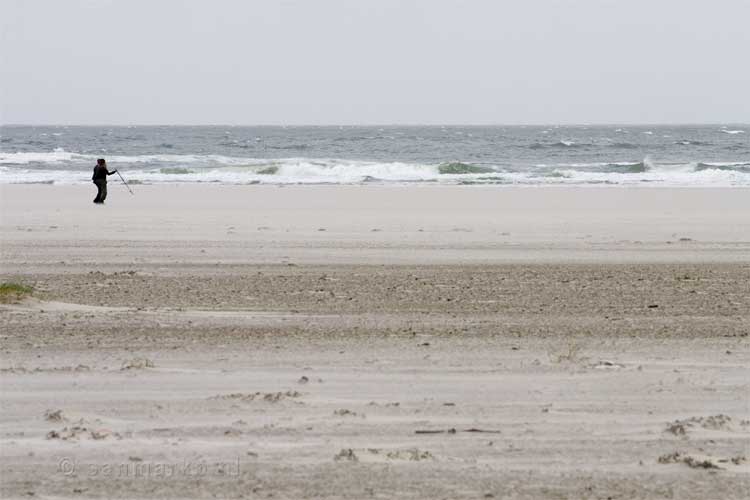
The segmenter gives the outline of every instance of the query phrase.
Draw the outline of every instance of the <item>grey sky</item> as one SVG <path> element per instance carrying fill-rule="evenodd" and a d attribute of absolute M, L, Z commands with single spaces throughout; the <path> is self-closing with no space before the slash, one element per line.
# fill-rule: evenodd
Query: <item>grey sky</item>
<path fill-rule="evenodd" d="M 522 123 L 611 123 L 750 122 L 750 0 L 264 0 L 0 0 L 2 32 L 0 79 L 2 123 L 119 124 L 211 124 Z"/>

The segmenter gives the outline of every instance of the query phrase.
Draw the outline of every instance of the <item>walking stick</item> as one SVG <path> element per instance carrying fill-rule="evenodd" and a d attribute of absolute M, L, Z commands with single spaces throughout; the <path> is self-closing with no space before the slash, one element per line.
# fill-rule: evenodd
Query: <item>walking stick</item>
<path fill-rule="evenodd" d="M 133 192 L 118 170 L 117 173 L 120 178 L 132 196 L 133 195 L 135 194 Z"/>

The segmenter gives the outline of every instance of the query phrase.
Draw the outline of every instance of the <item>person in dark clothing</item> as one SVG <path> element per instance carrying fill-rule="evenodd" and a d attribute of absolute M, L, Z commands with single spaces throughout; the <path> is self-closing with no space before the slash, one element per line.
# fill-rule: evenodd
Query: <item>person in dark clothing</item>
<path fill-rule="evenodd" d="M 118 172 L 116 169 L 110 172 L 107 168 L 105 159 L 98 159 L 97 164 L 94 168 L 92 180 L 97 187 L 97 195 L 93 202 L 99 204 L 103 204 L 107 196 L 107 176 Z"/>

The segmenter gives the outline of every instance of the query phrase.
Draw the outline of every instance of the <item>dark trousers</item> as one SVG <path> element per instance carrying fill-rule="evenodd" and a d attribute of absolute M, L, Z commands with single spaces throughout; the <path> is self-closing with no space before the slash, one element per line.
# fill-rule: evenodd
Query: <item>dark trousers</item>
<path fill-rule="evenodd" d="M 107 196 L 107 180 L 98 180 L 94 182 L 97 187 L 97 195 L 95 199 L 94 198 L 94 203 L 103 203 Z"/>

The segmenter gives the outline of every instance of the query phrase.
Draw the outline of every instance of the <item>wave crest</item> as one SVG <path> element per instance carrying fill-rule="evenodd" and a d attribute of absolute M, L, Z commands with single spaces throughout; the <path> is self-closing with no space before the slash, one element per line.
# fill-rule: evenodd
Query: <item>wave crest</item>
<path fill-rule="evenodd" d="M 522 162 L 502 165 L 476 164 L 458 161 L 438 163 L 413 163 L 393 161 L 373 161 L 309 158 L 246 158 L 211 155 L 139 155 L 135 156 L 107 156 L 108 162 L 123 173 L 127 180 L 145 183 L 214 182 L 229 184 L 328 184 L 407 183 L 554 185 L 584 185 L 597 184 L 691 186 L 750 186 L 750 161 L 718 162 L 711 161 L 674 163 L 656 162 L 647 157 L 640 161 L 606 161 L 587 163 L 567 163 L 533 164 Z M 59 184 L 90 184 L 91 169 L 96 157 L 61 151 L 43 153 L 0 153 L 0 184 L 39 182 Z"/>
<path fill-rule="evenodd" d="M 730 172 L 750 173 L 750 163 L 745 163 L 741 162 L 737 163 L 719 163 L 699 162 L 695 167 L 695 171 L 697 172 L 709 170 L 716 170 Z"/>
<path fill-rule="evenodd" d="M 494 171 L 492 168 L 458 162 L 442 163 L 438 167 L 438 172 L 441 174 L 470 174 L 489 173 Z"/>

